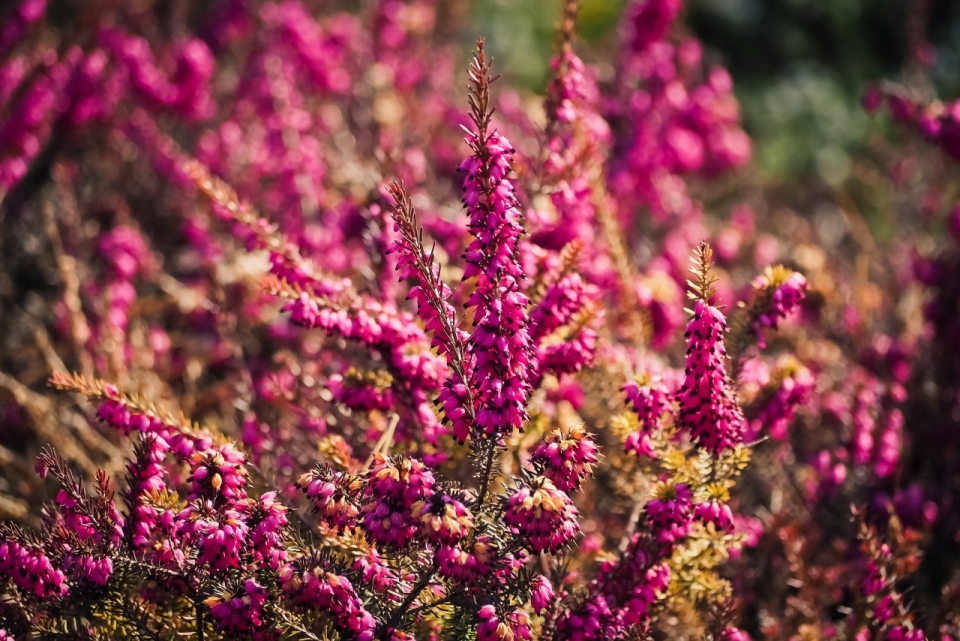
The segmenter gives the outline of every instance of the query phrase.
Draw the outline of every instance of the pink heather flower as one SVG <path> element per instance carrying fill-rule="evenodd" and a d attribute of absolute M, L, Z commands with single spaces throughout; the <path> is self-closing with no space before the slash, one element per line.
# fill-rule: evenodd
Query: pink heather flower
<path fill-rule="evenodd" d="M 863 585 L 864 594 L 868 596 L 879 593 L 887 588 L 888 584 L 885 572 L 882 566 L 873 559 L 869 559 L 867 566 L 867 576 L 864 580 Z M 889 546 L 884 544 L 880 547 L 879 556 L 883 559 L 891 560 L 892 556 Z"/>
<path fill-rule="evenodd" d="M 531 605 L 535 613 L 540 614 L 544 612 L 551 604 L 555 598 L 555 594 L 552 585 L 545 576 L 541 575 L 533 580 L 531 595 Z"/>
<path fill-rule="evenodd" d="M 148 544 L 153 530 L 157 527 L 158 509 L 152 505 L 150 499 L 166 489 L 166 469 L 163 464 L 169 446 L 163 438 L 153 434 L 144 434 L 141 439 L 135 460 L 127 464 L 128 480 L 127 501 L 131 511 L 128 527 L 134 548 L 145 548 Z"/>
<path fill-rule="evenodd" d="M 348 375 L 346 379 L 341 375 L 335 374 L 328 379 L 328 387 L 335 400 L 353 410 L 367 411 L 376 410 L 384 411 L 392 409 L 395 405 L 395 396 L 390 388 L 382 388 L 376 384 L 370 384 L 364 379 Z"/>
<path fill-rule="evenodd" d="M 650 440 L 650 434 L 661 429 L 663 415 L 670 410 L 669 391 L 659 378 L 652 378 L 645 375 L 629 383 L 623 388 L 627 398 L 627 402 L 637 414 L 640 422 L 640 428 L 627 436 L 625 443 L 625 450 L 640 456 L 656 457 L 656 453 Z"/>
<path fill-rule="evenodd" d="M 133 228 L 121 225 L 100 236 L 99 241 L 99 250 L 118 278 L 128 280 L 149 267 L 152 263 L 152 257 L 141 234 Z"/>
<path fill-rule="evenodd" d="M 169 446 L 170 450 L 183 458 L 188 458 L 199 450 L 205 450 L 209 448 L 212 441 L 208 435 L 204 434 L 197 435 L 186 434 L 177 426 L 165 424 L 161 419 L 130 411 L 124 403 L 114 398 L 106 398 L 101 404 L 97 412 L 98 418 L 104 422 L 119 430 L 125 435 L 135 431 L 147 434 L 154 434 L 162 438 Z M 115 397 L 118 391 L 114 388 L 108 392 Z"/>
<path fill-rule="evenodd" d="M 31 25 L 43 17 L 46 9 L 47 0 L 22 0 L 17 8 L 6 13 L 5 20 L 0 26 L 0 55 L 4 55 L 19 42 Z"/>
<path fill-rule="evenodd" d="M 452 434 L 462 444 L 468 437 L 472 426 L 467 408 L 467 386 L 457 374 L 451 374 L 450 378 L 445 382 L 436 400 L 442 409 L 445 419 L 450 423 Z"/>
<path fill-rule="evenodd" d="M 499 560 L 499 566 L 494 572 L 494 576 L 501 582 L 505 584 L 516 580 L 530 558 L 530 554 L 525 550 L 521 549 L 514 552 L 506 552 Z"/>
<path fill-rule="evenodd" d="M 770 436 L 781 440 L 787 438 L 787 431 L 797 409 L 808 399 L 816 382 L 810 370 L 792 358 L 786 358 L 777 363 L 777 367 L 770 379 L 770 384 L 760 391 L 760 396 L 755 402 L 745 437 L 751 440 L 759 436 L 764 427 L 768 427 Z"/>
<path fill-rule="evenodd" d="M 654 498 L 650 499 L 644 508 L 644 513 L 653 535 L 660 543 L 672 546 L 677 543 L 689 534 L 692 519 L 691 512 L 692 505 L 690 489 L 686 484 L 664 485 Z"/>
<path fill-rule="evenodd" d="M 113 572 L 113 561 L 109 556 L 97 557 L 86 555 L 77 555 L 66 553 L 62 563 L 62 569 L 70 573 L 76 581 L 86 581 L 102 586 L 106 584 Z"/>
<path fill-rule="evenodd" d="M 472 530 L 474 526 L 474 520 L 472 514 L 463 502 L 442 491 L 436 491 L 430 496 L 413 504 L 411 514 L 413 520 L 420 523 L 420 531 L 427 539 L 439 544 L 454 545 L 467 536 Z"/>
<path fill-rule="evenodd" d="M 226 510 L 221 513 L 214 511 L 213 501 L 202 502 L 198 500 L 188 505 L 176 518 L 178 523 L 176 535 L 188 543 L 195 544 L 198 550 L 197 565 L 208 564 L 212 573 L 222 572 L 232 568 L 239 568 L 242 554 L 248 545 L 249 529 L 242 515 L 235 510 Z"/>
<path fill-rule="evenodd" d="M 190 478 L 191 484 L 189 500 L 201 498 L 214 499 L 219 503 L 228 503 L 244 499 L 246 495 L 243 489 L 246 483 L 245 456 L 232 444 L 227 444 L 217 448 L 194 453 L 190 460 L 192 471 Z"/>
<path fill-rule="evenodd" d="M 355 561 L 352 569 L 362 577 L 363 583 L 371 585 L 374 591 L 381 594 L 385 593 L 396 585 L 399 581 L 397 574 L 380 556 L 376 549 L 371 548 Z"/>
<path fill-rule="evenodd" d="M 0 130 L 0 148 L 5 150 L 4 158 L 0 158 L 0 191 L 8 191 L 23 179 L 32 160 L 39 154 L 56 118 L 70 102 L 61 99 L 76 68 L 83 61 L 83 53 L 79 47 L 73 46 L 59 60 L 53 50 L 48 54 L 52 61 L 47 64 L 43 74 L 26 90 L 17 103 L 7 110 L 4 123 Z"/>
<path fill-rule="evenodd" d="M 834 460 L 829 450 L 822 450 L 811 460 L 811 466 L 819 480 L 819 490 L 822 492 L 828 492 L 842 485 L 846 479 L 847 473 L 847 465 L 842 461 Z"/>
<path fill-rule="evenodd" d="M 476 635 L 477 641 L 501 641 L 501 636 L 498 631 L 500 624 L 494 605 L 487 604 L 480 608 L 477 615 L 479 620 L 479 624 L 477 628 Z"/>
<path fill-rule="evenodd" d="M 574 314 L 583 306 L 586 288 L 579 274 L 572 273 L 566 275 L 548 287 L 540 302 L 530 315 L 531 325 L 531 339 L 536 342 L 555 331 L 568 322 Z"/>
<path fill-rule="evenodd" d="M 440 575 L 459 581 L 472 582 L 487 574 L 492 570 L 493 553 L 492 540 L 489 536 L 482 535 L 476 537 L 472 544 L 467 540 L 462 540 L 460 544 L 449 546 L 440 546 L 437 550 L 435 557 Z"/>
<path fill-rule="evenodd" d="M 365 609 L 348 578 L 326 571 L 316 559 L 306 558 L 280 569 L 279 580 L 282 591 L 291 601 L 294 608 L 299 611 L 308 612 L 319 610 L 331 613 L 338 627 L 353 633 L 358 641 L 372 641 L 377 620 Z"/>
<path fill-rule="evenodd" d="M 596 288 L 585 285 L 578 274 L 573 273 L 564 276 L 548 287 L 541 302 L 530 314 L 531 341 L 536 347 L 536 374 L 531 380 L 537 382 L 545 373 L 562 374 L 579 372 L 583 367 L 592 365 L 596 351 L 597 336 L 595 326 L 602 318 L 600 312 L 592 312 L 586 307 L 597 296 Z M 575 316 L 578 312 L 589 314 L 584 322 Z"/>
<path fill-rule="evenodd" d="M 904 626 L 898 625 L 890 629 L 887 635 L 887 641 L 924 641 L 926 638 L 923 631 L 919 629 L 915 629 L 909 632 Z M 942 638 L 945 640 L 950 639 L 945 634 Z"/>
<path fill-rule="evenodd" d="M 241 590 L 236 593 L 227 592 L 208 598 L 205 603 L 210 609 L 210 615 L 218 630 L 230 634 L 241 634 L 262 625 L 261 613 L 269 595 L 267 589 L 252 579 L 246 579 Z"/>
<path fill-rule="evenodd" d="M 857 392 L 853 410 L 851 414 L 853 425 L 853 436 L 850 446 L 852 458 L 855 463 L 863 465 L 869 462 L 873 455 L 875 441 L 874 434 L 876 427 L 876 419 L 872 412 L 877 407 L 879 399 L 875 386 L 864 386 Z"/>
<path fill-rule="evenodd" d="M 284 310 L 290 312 L 292 321 L 309 328 L 317 327 L 332 335 L 358 341 L 380 355 L 394 379 L 390 394 L 395 398 L 403 396 L 415 406 L 413 410 L 405 403 L 399 403 L 402 421 L 418 426 L 427 442 L 435 444 L 440 435 L 440 426 L 427 399 L 442 385 L 447 373 L 445 359 L 431 352 L 425 333 L 409 314 L 397 312 L 394 307 L 363 297 L 358 297 L 349 308 L 340 308 L 304 291 L 295 299 L 284 304 Z M 442 393 L 439 402 L 445 403 Z"/>
<path fill-rule="evenodd" d="M 274 570 L 279 569 L 281 562 L 285 561 L 287 556 L 283 540 L 288 521 L 286 514 L 288 509 L 277 501 L 275 492 L 264 493 L 259 499 L 247 499 L 247 525 L 250 531 L 250 538 L 249 545 L 255 560 Z"/>
<path fill-rule="evenodd" d="M 389 546 L 402 547 L 414 537 L 418 529 L 417 525 L 412 519 L 410 509 L 384 498 L 373 498 L 362 507 L 362 525 L 368 537 L 374 542 Z"/>
<path fill-rule="evenodd" d="M 430 302 L 424 288 L 425 277 L 432 276 L 432 281 L 439 285 L 438 291 L 440 300 L 443 301 L 443 312 L 452 325 L 456 326 L 456 313 L 453 307 L 448 301 L 452 295 L 451 289 L 440 278 L 440 267 L 436 264 L 431 264 L 432 274 L 421 274 L 417 271 L 413 247 L 404 237 L 398 237 L 388 249 L 387 254 L 398 254 L 396 269 L 401 281 L 408 278 L 417 280 L 420 284 L 410 287 L 406 298 L 417 303 L 418 316 L 425 322 L 425 331 L 433 333 L 432 346 L 437 348 L 440 354 L 450 355 L 451 349 L 439 313 Z M 466 332 L 458 328 L 456 332 L 456 338 L 465 343 L 469 338 Z M 395 231 L 399 234 L 401 227 L 398 221 L 394 226 Z"/>
<path fill-rule="evenodd" d="M 199 39 L 191 39 L 179 46 L 176 55 L 176 70 L 171 79 L 165 76 L 157 65 L 149 44 L 145 39 L 128 35 L 120 29 L 104 29 L 99 36 L 100 44 L 112 52 L 114 56 L 125 68 L 130 84 L 145 102 L 151 103 L 152 107 L 173 109 L 187 119 L 196 120 L 204 118 L 213 113 L 214 107 L 210 93 L 209 82 L 214 70 L 214 60 L 208 47 Z"/>
<path fill-rule="evenodd" d="M 422 499 L 433 490 L 434 482 L 433 473 L 419 460 L 405 456 L 386 457 L 378 453 L 374 457 L 368 476 L 367 493 L 371 496 L 397 501 L 409 509 L 413 504 Z"/>
<path fill-rule="evenodd" d="M 524 640 L 532 640 L 532 635 L 530 621 L 528 614 L 522 610 L 517 609 L 509 614 L 506 621 L 513 639 Z M 508 639 L 511 635 L 507 635 Z"/>
<path fill-rule="evenodd" d="M 335 471 L 320 465 L 314 470 L 301 476 L 296 485 L 314 505 L 314 512 L 319 514 L 323 522 L 338 532 L 353 528 L 359 513 L 356 501 L 364 484 L 359 478 Z"/>
<path fill-rule="evenodd" d="M 682 0 L 635 0 L 625 11 L 625 20 L 628 26 L 627 41 L 634 52 L 641 52 L 648 48 L 651 44 L 664 39 L 670 27 L 676 19 L 682 5 Z"/>
<path fill-rule="evenodd" d="M 533 454 L 533 462 L 543 464 L 543 473 L 559 489 L 569 493 L 580 489 L 582 481 L 591 475 L 593 466 L 598 461 L 598 450 L 590 434 L 580 425 L 567 430 L 559 428 L 548 433 Z"/>
<path fill-rule="evenodd" d="M 530 300 L 524 295 L 520 284 L 524 277 L 517 258 L 517 245 L 523 231 L 516 196 L 507 175 L 511 170 L 511 155 L 514 151 L 506 139 L 494 132 L 481 141 L 474 132 L 466 140 L 477 153 L 464 160 L 458 169 L 465 173 L 463 201 L 469 217 L 469 229 L 474 238 L 464 255 L 466 262 L 463 279 L 477 278 L 476 288 L 466 303 L 476 309 L 474 318 L 475 328 L 468 345 L 474 364 L 471 385 L 477 394 L 476 422 L 486 434 L 503 435 L 520 428 L 527 417 L 526 402 L 531 390 L 531 370 L 535 365 L 526 310 Z M 451 399 L 449 394 L 441 400 L 446 406 Z"/>
<path fill-rule="evenodd" d="M 529 486 L 523 486 L 509 498 L 504 518 L 507 525 L 524 538 L 534 552 L 556 551 L 575 536 L 579 532 L 578 513 L 567 494 L 557 488 L 549 478 L 541 476 L 534 479 Z"/>
<path fill-rule="evenodd" d="M 761 348 L 765 347 L 764 328 L 777 329 L 779 319 L 785 318 L 798 308 L 799 304 L 806 297 L 807 282 L 803 275 L 786 269 L 781 266 L 767 267 L 763 274 L 755 278 L 752 284 L 760 308 L 753 322 L 753 328 L 757 336 L 758 343 Z"/>
<path fill-rule="evenodd" d="M 734 627 L 727 627 L 721 634 L 718 641 L 751 641 L 751 637 L 746 632 Z"/>
<path fill-rule="evenodd" d="M 75 512 L 78 503 L 76 499 L 61 488 L 56 498 L 56 502 L 64 519 L 65 525 L 71 530 L 82 540 L 86 541 L 93 540 L 97 533 L 94 523 L 89 516 Z"/>
<path fill-rule="evenodd" d="M 881 625 L 887 623 L 893 615 L 894 602 L 892 596 L 888 594 L 881 598 L 880 602 L 874 607 L 874 617 Z"/>
<path fill-rule="evenodd" d="M 694 510 L 694 514 L 695 518 L 706 524 L 711 523 L 715 525 L 718 532 L 731 533 L 736 529 L 732 512 L 727 504 L 715 500 L 697 504 Z"/>
<path fill-rule="evenodd" d="M 396 501 L 408 508 L 431 492 L 435 483 L 433 473 L 419 460 L 405 456 L 385 457 L 379 454 L 374 455 L 374 460 L 368 473 L 367 493 L 372 496 Z"/>
<path fill-rule="evenodd" d="M 900 455 L 901 443 L 901 436 L 904 423 L 904 418 L 900 409 L 894 408 L 885 415 L 881 427 L 881 431 L 876 454 L 876 473 L 879 478 L 885 478 L 891 476 L 896 470 Z"/>
<path fill-rule="evenodd" d="M 67 593 L 66 579 L 62 571 L 54 568 L 50 559 L 37 548 L 8 539 L 0 539 L 0 576 L 9 578 L 24 592 L 31 593 L 40 598 L 61 596 Z"/>
<path fill-rule="evenodd" d="M 872 85 L 865 88 L 862 98 L 862 104 L 865 110 L 869 113 L 873 113 L 879 110 L 883 99 L 883 94 L 880 88 L 874 85 Z"/>
<path fill-rule="evenodd" d="M 593 365 L 597 347 L 598 336 L 594 325 L 602 320 L 603 316 L 602 310 L 590 313 L 587 323 L 575 328 L 573 334 L 569 336 L 564 335 L 565 331 L 548 337 L 538 347 L 537 358 L 541 373 L 548 372 L 558 375 L 575 373 Z"/>
<path fill-rule="evenodd" d="M 531 242 L 548 249 L 559 250 L 572 241 L 579 240 L 585 243 L 582 252 L 584 268 L 596 273 L 603 273 L 608 262 L 595 242 L 596 213 L 590 182 L 590 171 L 596 172 L 603 162 L 603 150 L 610 142 L 610 129 L 605 119 L 600 115 L 598 105 L 600 97 L 595 78 L 568 44 L 550 63 L 555 74 L 547 88 L 546 111 L 553 135 L 544 144 L 547 154 L 543 166 L 544 173 L 543 184 L 549 187 L 550 198 L 557 214 L 556 220 L 538 220 L 540 229 L 532 233 Z"/>
<path fill-rule="evenodd" d="M 694 316 L 688 325 L 686 334 L 688 345 L 684 380 L 678 394 L 679 410 L 677 421 L 679 427 L 689 432 L 692 438 L 711 452 L 718 453 L 731 448 L 741 442 L 744 426 L 744 418 L 726 374 L 724 361 L 726 356 L 722 335 L 726 332 L 726 323 L 723 313 L 699 299 L 695 305 Z"/>
<path fill-rule="evenodd" d="M 494 606 L 489 604 L 480 608 L 478 612 L 479 623 L 476 634 L 477 641 L 510 641 L 514 639 L 523 640 L 532 639 L 529 617 L 521 610 L 515 610 L 503 618 L 498 617 Z"/>
<path fill-rule="evenodd" d="M 602 638 L 623 638 L 633 626 L 644 625 L 648 620 L 650 607 L 669 584 L 670 570 L 667 564 L 660 561 L 645 548 L 643 539 L 639 533 L 634 536 L 628 549 L 619 561 L 608 561 L 603 564 L 598 575 L 588 586 L 588 595 L 582 606 L 576 609 L 562 612 L 557 622 L 554 638 L 565 641 L 589 641 Z"/>

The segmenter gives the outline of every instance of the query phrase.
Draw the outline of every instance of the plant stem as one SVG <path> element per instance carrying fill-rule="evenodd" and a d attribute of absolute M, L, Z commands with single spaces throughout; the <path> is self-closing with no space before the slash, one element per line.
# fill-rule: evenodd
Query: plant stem
<path fill-rule="evenodd" d="M 496 442 L 493 437 L 488 437 L 488 441 L 491 445 L 486 448 L 484 453 L 485 459 L 484 464 L 484 468 L 478 493 L 477 504 L 476 502 L 478 512 L 483 505 L 491 480 L 492 469 L 496 450 Z"/>
<path fill-rule="evenodd" d="M 388 634 L 389 630 L 396 628 L 402 621 L 413 601 L 417 598 L 433 577 L 436 570 L 436 563 L 434 562 L 430 568 L 412 589 L 405 599 L 391 615 L 384 625 L 382 634 Z"/>
<path fill-rule="evenodd" d="M 198 641 L 204 641 L 203 618 L 203 613 L 199 602 L 195 601 L 196 624 Z"/>

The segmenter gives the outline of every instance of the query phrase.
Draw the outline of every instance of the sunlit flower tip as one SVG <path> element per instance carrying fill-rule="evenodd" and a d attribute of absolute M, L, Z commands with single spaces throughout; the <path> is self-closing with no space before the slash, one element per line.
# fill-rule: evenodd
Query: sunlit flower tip
<path fill-rule="evenodd" d="M 598 460 L 598 450 L 591 436 L 581 424 L 569 429 L 558 428 L 548 433 L 533 454 L 533 459 L 544 464 L 544 475 L 551 480 L 560 489 L 568 493 L 580 489 L 582 481 L 590 476 L 594 465 Z"/>
<path fill-rule="evenodd" d="M 474 527 L 473 516 L 463 502 L 441 491 L 437 491 L 426 499 L 414 503 L 411 514 L 413 519 L 420 522 L 420 531 L 429 539 L 437 543 L 454 544 L 467 535 Z"/>

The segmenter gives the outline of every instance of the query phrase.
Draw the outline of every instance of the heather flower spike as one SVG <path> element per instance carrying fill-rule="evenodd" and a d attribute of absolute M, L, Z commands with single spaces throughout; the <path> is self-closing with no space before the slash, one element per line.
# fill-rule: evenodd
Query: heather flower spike
<path fill-rule="evenodd" d="M 472 380 L 468 382 L 476 391 L 476 425 L 481 432 L 496 439 L 519 429 L 528 417 L 526 403 L 531 391 L 530 377 L 535 358 L 530 339 L 526 308 L 529 303 L 521 284 L 525 278 L 518 260 L 518 242 L 523 232 L 518 202 L 509 179 L 513 149 L 506 139 L 490 127 L 493 110 L 490 106 L 489 88 L 493 81 L 481 38 L 470 69 L 470 115 L 475 129 L 468 131 L 467 142 L 473 154 L 461 163 L 459 170 L 465 174 L 463 202 L 468 214 L 470 235 L 474 236 L 464 255 L 466 265 L 462 280 L 476 279 L 476 285 L 467 302 L 467 307 L 474 309 L 474 330 L 468 344 L 473 363 Z"/>
<path fill-rule="evenodd" d="M 685 335 L 688 341 L 684 379 L 677 395 L 679 406 L 677 425 L 688 433 L 699 444 L 716 455 L 741 443 L 745 421 L 734 390 L 726 373 L 727 355 L 724 346 L 724 336 L 727 331 L 726 319 L 720 310 L 708 302 L 717 294 L 713 286 L 716 280 L 711 271 L 712 250 L 704 241 L 695 253 L 693 271 L 696 280 L 688 281 L 692 290 L 689 295 L 695 302 Z"/>

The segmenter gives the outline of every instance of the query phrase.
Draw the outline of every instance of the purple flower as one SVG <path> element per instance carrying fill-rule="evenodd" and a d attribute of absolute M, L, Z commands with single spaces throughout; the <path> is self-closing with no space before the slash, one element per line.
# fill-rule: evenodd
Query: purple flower
<path fill-rule="evenodd" d="M 526 540 L 531 548 L 536 553 L 557 551 L 579 532 L 578 513 L 567 494 L 557 488 L 549 478 L 542 476 L 536 478 L 528 485 L 521 486 L 507 501 L 507 507 L 504 517 L 506 524 Z"/>
<path fill-rule="evenodd" d="M 535 613 L 540 614 L 549 607 L 555 598 L 555 594 L 552 586 L 549 580 L 545 576 L 539 575 L 533 582 L 531 594 L 531 605 Z"/>
<path fill-rule="evenodd" d="M 22 590 L 41 598 L 50 598 L 67 594 L 66 580 L 62 571 L 55 568 L 49 557 L 35 546 L 23 544 L 10 539 L 0 539 L 0 576 L 11 579 Z"/>
<path fill-rule="evenodd" d="M 420 531 L 428 539 L 439 544 L 454 545 L 469 535 L 474 526 L 474 520 L 472 514 L 463 502 L 442 491 L 436 491 L 430 496 L 413 504 L 411 514 L 413 521 L 420 521 Z"/>
<path fill-rule="evenodd" d="M 725 318 L 718 309 L 698 300 L 695 305 L 693 317 L 687 327 L 686 335 L 688 343 L 684 381 L 678 393 L 679 407 L 677 423 L 680 428 L 685 430 L 703 447 L 715 454 L 731 448 L 741 442 L 744 426 L 744 418 L 726 374 L 725 363 L 726 353 L 723 342 L 723 334 L 727 331 Z"/>
<path fill-rule="evenodd" d="M 670 410 L 669 391 L 659 378 L 653 378 L 648 375 L 644 375 L 626 384 L 623 389 L 626 394 L 627 402 L 637 414 L 640 422 L 640 428 L 627 436 L 625 443 L 626 451 L 632 452 L 638 456 L 656 457 L 656 453 L 650 440 L 650 434 L 661 429 L 662 416 Z"/>
<path fill-rule="evenodd" d="M 210 609 L 210 614 L 218 630 L 230 634 L 241 634 L 262 625 L 262 613 L 264 605 L 268 599 L 268 590 L 252 579 L 245 579 L 242 588 L 235 593 L 225 592 L 207 599 L 205 603 Z"/>
<path fill-rule="evenodd" d="M 591 475 L 593 466 L 598 460 L 598 450 L 590 434 L 589 435 L 581 425 L 568 429 L 559 428 L 546 434 L 543 441 L 534 452 L 532 460 L 543 465 L 543 474 L 554 483 L 556 487 L 565 492 L 580 490 L 582 481 Z"/>

